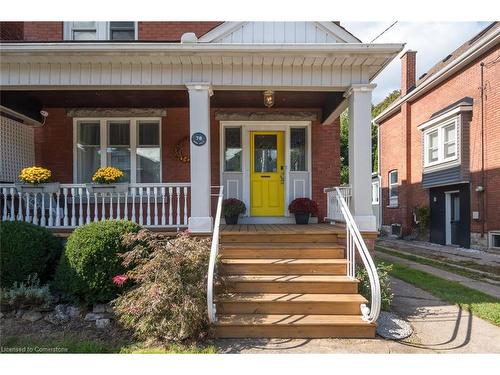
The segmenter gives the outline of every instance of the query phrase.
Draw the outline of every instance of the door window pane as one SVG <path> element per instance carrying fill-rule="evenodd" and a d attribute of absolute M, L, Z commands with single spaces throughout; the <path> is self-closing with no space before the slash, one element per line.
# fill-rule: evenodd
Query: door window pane
<path fill-rule="evenodd" d="M 242 154 L 241 139 L 241 128 L 225 128 L 225 171 L 232 172 L 241 172 L 241 158 Z"/>
<path fill-rule="evenodd" d="M 306 171 L 306 128 L 292 128 L 291 131 L 291 156 L 290 154 L 291 162 L 291 171 Z"/>
<path fill-rule="evenodd" d="M 277 135 L 254 135 L 254 171 L 258 173 L 277 172 Z"/>
<path fill-rule="evenodd" d="M 118 168 L 123 171 L 125 175 L 122 181 L 130 181 L 130 126 L 128 121 L 126 122 L 108 122 L 108 143 L 109 145 L 107 151 L 108 165 Z"/>
<path fill-rule="evenodd" d="M 160 142 L 159 122 L 155 121 L 139 121 L 137 124 L 138 137 L 137 156 L 137 169 L 136 176 L 137 182 L 147 183 L 160 182 L 161 161 Z"/>
<path fill-rule="evenodd" d="M 94 173 L 100 166 L 100 161 L 101 157 L 100 152 L 100 122 L 83 122 L 78 124 L 77 139 L 77 183 L 86 183 L 91 182 L 91 179 Z"/>

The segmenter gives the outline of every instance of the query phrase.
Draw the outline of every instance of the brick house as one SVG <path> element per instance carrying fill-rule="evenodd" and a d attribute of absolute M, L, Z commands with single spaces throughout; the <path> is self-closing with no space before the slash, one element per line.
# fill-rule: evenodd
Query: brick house
<path fill-rule="evenodd" d="M 336 22 L 18 22 L 1 24 L 0 181 L 0 215 L 2 222 L 23 220 L 58 232 L 96 221 L 123 218 L 162 232 L 188 228 L 192 234 L 212 236 L 210 259 L 207 275 L 207 311 L 219 337 L 373 337 L 381 303 L 379 279 L 370 253 L 377 233 L 371 205 L 371 101 L 374 77 L 402 50 L 403 44 L 364 44 Z M 340 142 L 339 115 L 348 107 L 350 114 L 350 187 L 340 187 Z M 298 227 L 287 206 L 296 198 L 311 198 L 319 204 L 316 224 Z M 54 183 L 35 186 L 16 183 L 20 168 L 35 164 L 51 169 Z M 247 208 L 238 225 L 221 226 L 222 197 L 241 199 Z M 108 165 L 125 171 L 125 183 L 104 185 L 90 183 L 95 170 Z M 355 271 L 356 258 L 366 266 L 371 286 L 371 303 L 359 294 Z M 213 278 L 216 271 L 233 276 L 232 294 L 214 298 Z M 222 249 L 220 268 L 215 266 L 220 242 Z M 292 298 L 276 299 L 274 294 L 286 292 Z"/>
<path fill-rule="evenodd" d="M 440 244 L 452 244 L 467 248 L 500 248 L 500 137 L 500 104 L 499 23 L 495 22 L 440 61 L 427 72 L 416 79 L 416 51 L 406 51 L 401 58 L 401 96 L 373 121 L 379 125 L 382 225 L 387 232 L 404 236 L 411 232 L 414 219 L 413 213 L 416 206 L 426 206 L 430 208 L 429 241 Z"/>

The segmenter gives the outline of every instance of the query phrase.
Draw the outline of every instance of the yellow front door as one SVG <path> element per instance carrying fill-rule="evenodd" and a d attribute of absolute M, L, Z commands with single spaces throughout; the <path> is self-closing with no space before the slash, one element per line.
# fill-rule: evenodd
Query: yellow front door
<path fill-rule="evenodd" d="M 266 131 L 264 132 L 251 132 L 251 174 L 250 178 L 251 182 L 251 210 L 250 214 L 253 216 L 284 216 L 284 161 L 283 132 L 279 131 Z"/>

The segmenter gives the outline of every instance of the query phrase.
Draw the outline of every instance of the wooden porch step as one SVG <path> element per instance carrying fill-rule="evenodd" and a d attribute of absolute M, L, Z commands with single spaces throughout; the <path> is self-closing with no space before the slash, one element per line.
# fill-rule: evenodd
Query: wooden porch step
<path fill-rule="evenodd" d="M 346 276 L 303 275 L 302 275 L 238 275 L 234 276 L 227 276 L 224 278 L 226 291 L 236 293 L 330 293 L 353 294 L 358 293 L 358 280 L 350 278 Z"/>
<path fill-rule="evenodd" d="M 220 256 L 227 259 L 230 258 L 234 259 L 241 258 L 276 258 L 327 259 L 332 258 L 337 259 L 345 257 L 345 246 L 334 243 L 313 243 L 309 244 L 299 243 L 229 243 L 222 246 L 220 252 Z"/>
<path fill-rule="evenodd" d="M 359 315 L 294 315 L 278 314 L 274 315 L 260 314 L 241 314 L 237 315 L 220 315 L 215 326 L 215 336 L 221 338 L 331 338 L 371 338 L 375 337 L 375 333 L 376 325 L 363 321 Z"/>
<path fill-rule="evenodd" d="M 321 315 L 325 314 L 334 315 L 355 315 L 360 314 L 360 305 L 368 302 L 365 298 L 358 294 L 308 294 L 274 293 L 230 293 L 221 295 L 216 298 L 217 312 L 220 314 L 308 314 Z"/>
<path fill-rule="evenodd" d="M 293 233 L 267 232 L 221 232 L 221 244 L 234 243 L 309 243 L 345 243 L 345 234 L 332 232 L 316 233 L 297 232 Z"/>
<path fill-rule="evenodd" d="M 284 258 L 278 259 L 222 259 L 219 268 L 220 275 L 346 275 L 347 269 L 347 261 L 343 259 L 288 259 Z"/>

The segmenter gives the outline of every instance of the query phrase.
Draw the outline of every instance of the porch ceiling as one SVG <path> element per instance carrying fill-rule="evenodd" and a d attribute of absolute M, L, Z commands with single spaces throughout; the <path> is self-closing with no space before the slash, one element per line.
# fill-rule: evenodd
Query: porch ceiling
<path fill-rule="evenodd" d="M 38 118 L 39 111 L 44 108 L 155 108 L 188 107 L 189 103 L 187 90 L 38 90 L 36 91 L 2 91 L 0 98 L 1 104 L 33 118 Z M 276 91 L 275 96 L 275 103 L 273 108 L 321 108 L 326 115 L 342 101 L 342 92 Z M 263 96 L 262 91 L 256 91 L 216 90 L 211 98 L 211 108 L 253 108 L 266 109 L 263 103 Z"/>

